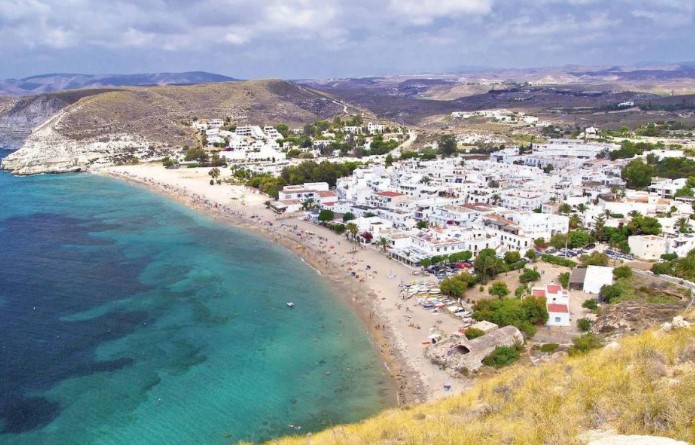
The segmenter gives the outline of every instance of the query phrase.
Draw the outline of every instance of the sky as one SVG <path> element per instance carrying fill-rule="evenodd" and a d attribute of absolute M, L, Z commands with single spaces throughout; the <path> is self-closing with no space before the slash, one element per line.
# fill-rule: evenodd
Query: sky
<path fill-rule="evenodd" d="M 344 77 L 393 74 L 446 72 L 469 66 L 520 68 L 574 64 L 589 65 L 608 65 L 695 60 L 695 0 L 134 0 L 0 0 L 0 53 L 5 57 L 0 67 L 0 78 L 16 78 L 45 73 L 127 73 L 207 71 L 239 78 L 277 78 L 294 79 Z"/>

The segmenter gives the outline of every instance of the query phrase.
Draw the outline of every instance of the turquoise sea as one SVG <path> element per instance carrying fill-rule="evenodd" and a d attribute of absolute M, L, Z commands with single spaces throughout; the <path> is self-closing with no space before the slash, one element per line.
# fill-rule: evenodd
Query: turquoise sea
<path fill-rule="evenodd" d="M 378 356 L 358 319 L 320 276 L 290 252 L 256 236 L 224 226 L 137 186 L 89 174 L 19 177 L 0 172 L 0 445 L 152 444 L 231 444 L 241 440 L 257 441 L 291 433 L 302 434 L 342 422 L 357 421 L 390 405 L 391 388 Z M 288 309 L 286 301 L 295 301 L 296 309 Z"/>

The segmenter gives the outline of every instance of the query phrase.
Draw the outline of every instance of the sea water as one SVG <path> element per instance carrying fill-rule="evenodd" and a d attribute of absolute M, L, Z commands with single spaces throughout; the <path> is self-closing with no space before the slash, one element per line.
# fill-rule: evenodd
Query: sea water
<path fill-rule="evenodd" d="M 256 236 L 220 224 L 138 186 L 90 174 L 19 177 L 0 172 L 0 444 L 34 445 L 119 444 L 230 444 L 242 440 L 258 441 L 288 434 L 303 434 L 343 422 L 357 421 L 389 405 L 390 386 L 379 357 L 356 316 L 319 275 L 290 252 Z M 288 300 L 297 304 L 293 310 L 287 307 Z"/>

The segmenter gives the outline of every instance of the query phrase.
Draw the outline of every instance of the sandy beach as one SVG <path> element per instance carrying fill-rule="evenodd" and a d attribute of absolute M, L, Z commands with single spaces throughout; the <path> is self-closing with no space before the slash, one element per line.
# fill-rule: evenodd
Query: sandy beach
<path fill-rule="evenodd" d="M 466 379 L 454 378 L 424 357 L 423 352 L 431 328 L 444 333 L 455 332 L 460 326 L 460 321 L 445 313 L 432 313 L 417 306 L 413 300 L 404 300 L 400 285 L 415 280 L 432 281 L 431 277 L 416 276 L 410 268 L 388 258 L 375 246 L 356 247 L 343 236 L 303 220 L 303 215 L 278 215 L 266 208 L 265 203 L 269 198 L 252 188 L 227 184 L 210 186 L 208 168 L 167 170 L 159 164 L 109 167 L 99 173 L 143 185 L 223 222 L 257 233 L 291 250 L 333 283 L 340 295 L 344 296 L 363 321 L 365 328 L 384 360 L 384 365 L 396 383 L 396 403 L 400 405 L 435 399 L 459 392 L 470 382 Z M 223 170 L 223 179 L 228 171 Z"/>

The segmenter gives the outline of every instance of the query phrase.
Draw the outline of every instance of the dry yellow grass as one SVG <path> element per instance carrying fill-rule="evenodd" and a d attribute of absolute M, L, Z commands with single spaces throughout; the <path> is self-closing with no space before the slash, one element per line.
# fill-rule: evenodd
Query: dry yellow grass
<path fill-rule="evenodd" d="M 282 438 L 269 443 L 278 445 L 319 444 L 354 445 L 360 444 L 442 444 L 569 444 L 582 443 L 576 438 L 580 433 L 594 429 L 614 429 L 620 433 L 666 436 L 695 443 L 695 327 L 667 333 L 651 331 L 623 340 L 618 348 L 609 347 L 581 357 L 565 359 L 535 367 L 517 367 L 478 384 L 468 392 L 451 398 L 406 409 L 391 409 L 358 424 L 340 426 L 308 436 Z"/>

